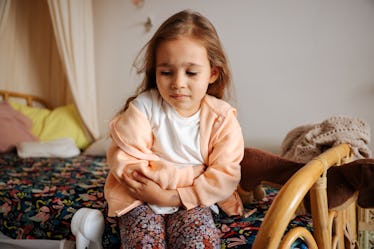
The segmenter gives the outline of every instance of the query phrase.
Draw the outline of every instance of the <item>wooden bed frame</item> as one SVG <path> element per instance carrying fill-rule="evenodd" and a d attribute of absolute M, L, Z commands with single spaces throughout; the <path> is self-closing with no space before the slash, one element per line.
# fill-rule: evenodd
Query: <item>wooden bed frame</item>
<path fill-rule="evenodd" d="M 351 161 L 351 151 L 349 145 L 345 144 L 341 144 L 326 151 L 312 160 L 292 176 L 280 190 L 266 214 L 253 245 L 252 249 L 264 249 L 289 248 L 296 239 L 301 238 L 304 240 L 310 249 L 320 248 L 323 249 L 335 249 L 354 248 L 357 240 L 356 204 L 354 203 L 344 210 L 334 211 L 328 209 L 327 198 L 327 180 L 326 173 L 329 168 L 335 166 Z M 286 229 L 289 223 L 293 218 L 297 209 L 308 192 L 310 192 L 312 217 L 313 223 L 313 236 L 306 228 L 298 227 L 290 230 L 285 234 Z M 35 96 L 0 90 L 0 95 L 4 101 L 14 97 L 24 99 L 28 105 L 32 106 L 35 101 L 47 107 L 51 106 L 44 100 Z M 347 243 L 345 237 L 349 234 L 349 243 Z"/>
<path fill-rule="evenodd" d="M 27 106 L 35 106 L 33 105 L 38 104 L 42 105 L 42 106 L 50 109 L 51 107 L 51 105 L 45 100 L 39 97 L 33 95 L 20 93 L 9 91 L 4 90 L 0 90 L 0 95 L 4 101 L 10 101 L 11 99 L 24 100 Z"/>

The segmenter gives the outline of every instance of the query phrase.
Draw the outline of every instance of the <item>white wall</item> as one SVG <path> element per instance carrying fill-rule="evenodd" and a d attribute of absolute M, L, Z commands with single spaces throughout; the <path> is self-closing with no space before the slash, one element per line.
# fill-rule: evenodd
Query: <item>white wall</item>
<path fill-rule="evenodd" d="M 216 26 L 230 61 L 236 87 L 237 107 L 247 146 L 262 148 L 277 152 L 286 133 L 297 126 L 312 123 L 318 123 L 333 115 L 346 115 L 364 119 L 374 128 L 374 0 L 282 0 L 252 0 L 230 1 L 217 0 L 191 1 L 163 0 L 151 1 L 145 0 L 142 8 L 135 7 L 130 0 L 94 0 L 94 6 L 97 80 L 98 86 L 99 116 L 102 134 L 107 131 L 107 123 L 128 96 L 132 94 L 139 81 L 132 67 L 132 63 L 137 53 L 161 23 L 172 14 L 182 9 L 192 8 L 207 16 Z M 150 32 L 146 33 L 143 24 L 149 16 L 154 25 Z"/>

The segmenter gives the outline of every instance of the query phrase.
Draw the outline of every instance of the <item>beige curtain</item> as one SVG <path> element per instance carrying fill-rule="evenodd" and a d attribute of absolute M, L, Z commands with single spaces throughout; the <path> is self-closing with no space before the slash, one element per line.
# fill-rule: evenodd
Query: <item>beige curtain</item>
<path fill-rule="evenodd" d="M 78 108 L 82 118 L 93 138 L 97 139 L 99 135 L 97 112 L 96 90 L 94 56 L 93 30 L 92 4 L 91 0 L 48 0 L 48 4 L 58 49 L 64 69 L 65 69 L 68 81 L 75 103 Z"/>
<path fill-rule="evenodd" d="M 65 72 L 60 57 L 55 39 L 48 6 L 47 1 L 41 0 L 36 1 L 22 0 L 7 0 L 7 15 L 6 20 L 2 24 L 2 31 L 0 35 L 0 89 L 35 95 L 46 99 L 53 108 L 59 106 L 69 103 L 73 103 L 73 99 Z"/>
<path fill-rule="evenodd" d="M 3 28 L 6 24 L 7 18 L 9 13 L 10 5 L 11 1 L 9 0 L 0 0 L 0 35 L 1 35 Z"/>

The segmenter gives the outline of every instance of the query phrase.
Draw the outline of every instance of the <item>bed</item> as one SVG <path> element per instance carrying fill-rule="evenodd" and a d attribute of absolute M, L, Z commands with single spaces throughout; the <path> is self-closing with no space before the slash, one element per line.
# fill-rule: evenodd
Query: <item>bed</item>
<path fill-rule="evenodd" d="M 23 142 L 17 139 L 12 148 L 0 153 L 0 232 L 13 239 L 28 240 L 62 240 L 75 241 L 77 237 L 71 222 L 77 213 L 83 209 L 98 211 L 103 218 L 103 228 L 98 230 L 101 235 L 97 240 L 103 248 L 120 248 L 119 232 L 115 219 L 107 216 L 107 207 L 103 194 L 103 188 L 108 170 L 105 155 L 97 153 L 81 153 L 88 142 L 80 137 L 73 137 L 75 149 L 59 147 L 45 154 L 46 146 L 53 147 L 46 141 L 35 156 L 35 147 L 31 146 L 40 143 L 40 138 L 35 132 Z M 327 207 L 325 183 L 326 178 L 324 173 L 329 167 L 340 164 L 350 159 L 350 146 L 343 144 L 328 150 L 318 157 L 308 163 L 294 175 L 280 188 L 264 184 L 266 195 L 264 199 L 246 204 L 244 217 L 228 217 L 222 214 L 215 216 L 216 225 L 219 230 L 222 241 L 221 248 L 337 248 L 349 248 L 345 241 L 347 227 L 356 227 L 355 212 L 355 204 L 341 211 L 330 211 Z M 42 100 L 28 95 L 18 94 L 0 90 L 3 102 L 11 102 L 13 98 L 24 98 L 24 106 L 31 107 L 36 100 L 43 109 L 49 105 Z M 311 198 L 312 214 L 295 215 L 296 211 L 309 191 Z M 34 154 L 30 156 L 30 152 L 20 153 L 24 148 L 18 144 L 26 144 Z M 25 115 L 20 106 L 12 104 L 12 108 Z M 77 248 L 91 245 L 88 239 L 85 244 L 77 243 Z M 354 229 L 351 238 L 357 238 Z M 26 126 L 31 130 L 35 127 Z M 55 141 L 63 138 L 54 138 Z M 41 135 L 45 131 L 39 131 Z M 32 120 L 34 126 L 36 121 Z"/>

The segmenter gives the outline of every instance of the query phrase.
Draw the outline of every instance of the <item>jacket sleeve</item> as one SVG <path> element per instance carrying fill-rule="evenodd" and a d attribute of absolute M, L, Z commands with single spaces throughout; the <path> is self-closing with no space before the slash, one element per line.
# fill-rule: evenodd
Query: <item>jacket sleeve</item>
<path fill-rule="evenodd" d="M 140 170 L 142 174 L 156 182 L 164 189 L 176 189 L 180 187 L 184 187 L 191 186 L 193 182 L 196 177 L 193 168 L 195 166 L 185 166 L 181 168 L 176 166 L 172 163 L 165 161 L 161 160 L 159 161 L 151 161 L 148 168 L 142 167 Z M 200 174 L 204 172 L 202 170 Z"/>
<path fill-rule="evenodd" d="M 151 148 L 153 141 L 152 133 L 150 125 L 145 116 L 140 112 L 130 103 L 129 108 L 124 112 L 113 119 L 110 123 L 110 135 L 112 139 L 112 143 L 107 153 L 107 159 L 111 172 L 117 180 L 120 180 L 126 166 L 131 165 L 140 167 L 144 167 L 148 166 L 148 160 L 158 160 L 158 157 L 152 153 Z"/>
<path fill-rule="evenodd" d="M 192 186 L 177 189 L 183 204 L 188 210 L 199 205 L 209 206 L 226 199 L 234 193 L 240 180 L 241 174 L 240 163 L 243 157 L 244 151 L 244 143 L 240 125 L 236 117 L 236 113 L 234 109 L 231 109 L 226 116 L 217 120 L 211 131 L 211 137 L 209 146 L 207 168 L 205 172 L 194 180 L 194 182 Z"/>
<path fill-rule="evenodd" d="M 140 172 L 160 185 L 164 189 L 175 189 L 182 186 L 188 186 L 192 184 L 194 178 L 192 166 L 181 168 L 177 168 L 173 165 L 169 163 L 157 163 L 157 166 L 152 166 L 152 162 L 160 161 L 160 158 L 152 152 L 153 136 L 150 124 L 146 116 L 130 103 L 127 110 L 113 119 L 110 124 L 110 135 L 113 141 L 107 153 L 108 163 L 112 173 L 119 182 L 126 167 L 131 166 L 131 170 L 135 170 Z"/>

